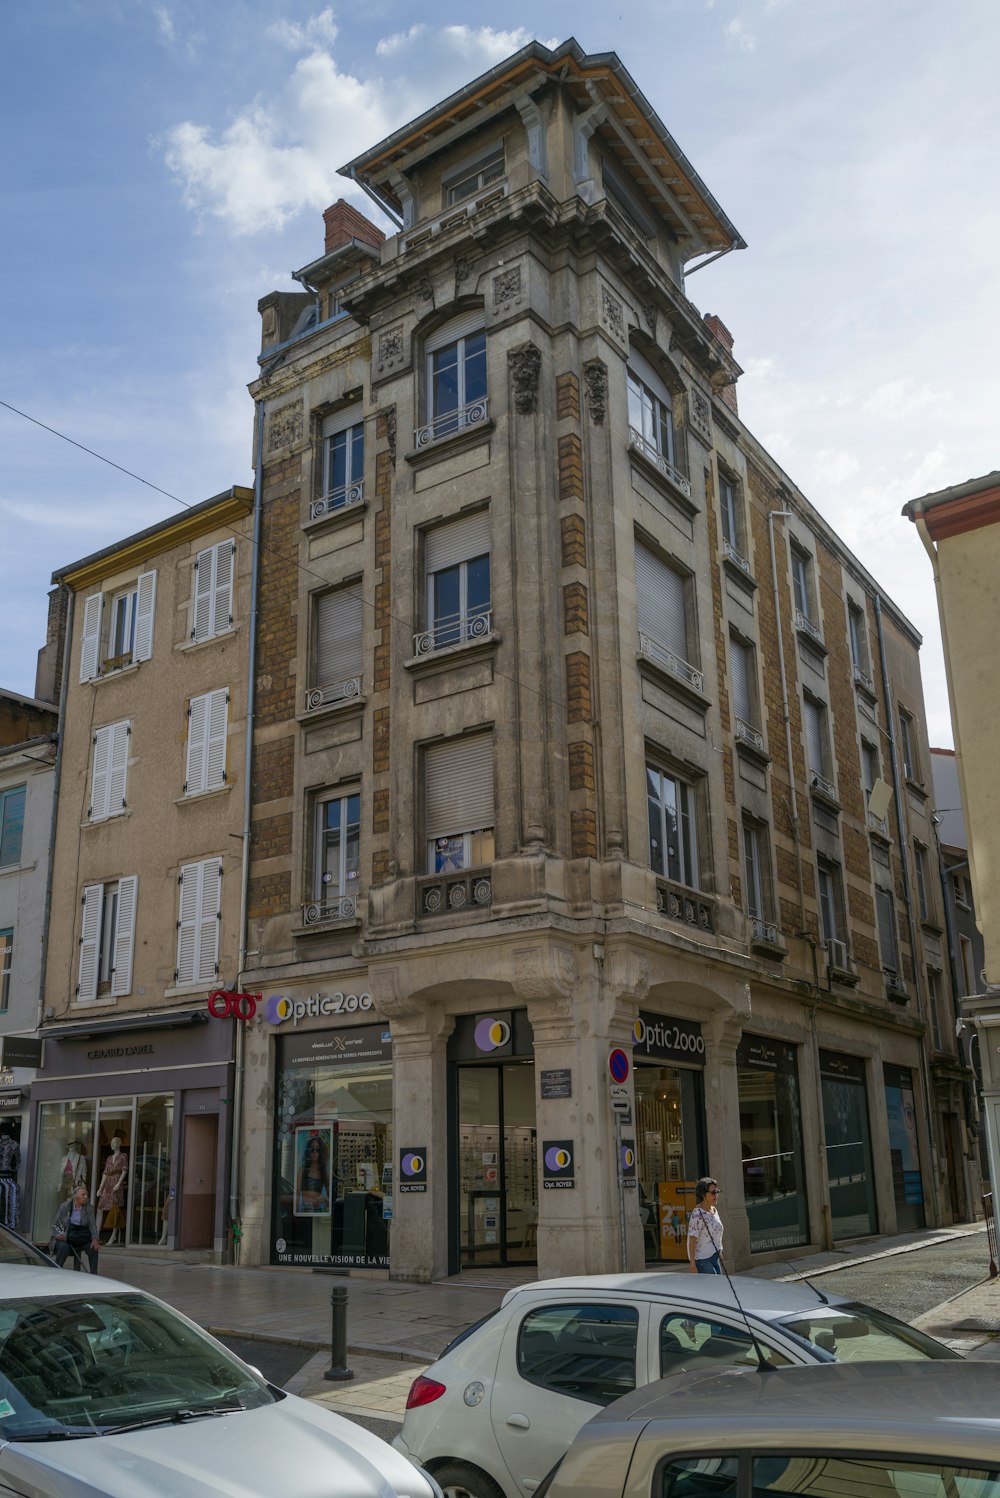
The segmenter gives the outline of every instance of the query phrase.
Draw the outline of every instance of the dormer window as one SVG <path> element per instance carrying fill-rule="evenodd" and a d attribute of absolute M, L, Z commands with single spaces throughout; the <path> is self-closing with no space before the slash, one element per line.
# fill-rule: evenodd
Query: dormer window
<path fill-rule="evenodd" d="M 505 152 L 502 144 L 471 164 L 467 163 L 443 180 L 445 207 L 461 203 L 476 195 L 491 183 L 505 177 Z"/>

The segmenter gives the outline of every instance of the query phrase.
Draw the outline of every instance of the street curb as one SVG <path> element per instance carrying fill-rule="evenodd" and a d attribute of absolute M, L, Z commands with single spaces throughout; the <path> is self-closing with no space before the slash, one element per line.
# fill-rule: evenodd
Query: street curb
<path fill-rule="evenodd" d="M 209 1326 L 205 1329 L 216 1338 L 229 1338 L 268 1344 L 299 1347 L 318 1353 L 330 1351 L 330 1339 L 301 1338 L 228 1327 Z M 377 1346 L 361 1343 L 349 1343 L 346 1350 L 349 1354 L 375 1357 L 395 1362 L 427 1364 L 436 1360 L 440 1353 L 408 1348 Z"/>
<path fill-rule="evenodd" d="M 812 1269 L 808 1273 L 796 1272 L 779 1277 L 779 1282 L 786 1283 L 814 1279 L 824 1275 L 835 1273 L 864 1264 L 917 1251 L 985 1232 L 984 1227 L 958 1232 L 943 1232 L 939 1236 L 916 1243 L 895 1247 Z M 962 1295 L 968 1291 L 957 1292 Z"/>

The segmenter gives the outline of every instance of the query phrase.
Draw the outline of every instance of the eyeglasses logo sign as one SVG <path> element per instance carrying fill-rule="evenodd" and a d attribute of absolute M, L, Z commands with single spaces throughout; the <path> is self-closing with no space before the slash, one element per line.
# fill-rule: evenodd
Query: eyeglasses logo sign
<path fill-rule="evenodd" d="M 483 1016 L 478 1018 L 474 1031 L 474 1042 L 477 1050 L 484 1054 L 509 1049 L 512 1035 L 511 1025 L 508 1020 L 494 1016 Z"/>
<path fill-rule="evenodd" d="M 428 1164 L 426 1147 L 405 1147 L 400 1149 L 399 1192 L 403 1194 L 427 1193 L 427 1168 Z"/>
<path fill-rule="evenodd" d="M 621 1171 L 623 1180 L 626 1185 L 634 1185 L 636 1173 L 636 1157 L 635 1144 L 633 1140 L 623 1140 L 620 1151 Z"/>
<path fill-rule="evenodd" d="M 265 1008 L 266 1019 L 273 1025 L 278 1025 L 292 1016 L 292 1004 L 291 999 L 276 993 L 268 998 Z"/>
<path fill-rule="evenodd" d="M 575 1143 L 571 1140 L 543 1141 L 542 1148 L 543 1172 L 543 1189 L 575 1189 Z"/>

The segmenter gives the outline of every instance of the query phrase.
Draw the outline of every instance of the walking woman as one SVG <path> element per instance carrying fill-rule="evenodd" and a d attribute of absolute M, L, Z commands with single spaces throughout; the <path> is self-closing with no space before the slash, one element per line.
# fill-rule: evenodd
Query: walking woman
<path fill-rule="evenodd" d="M 62 1267 L 71 1251 L 75 1253 L 79 1264 L 79 1257 L 82 1252 L 87 1252 L 91 1274 L 98 1274 L 98 1251 L 100 1247 L 97 1222 L 90 1204 L 86 1185 L 78 1185 L 71 1198 L 63 1202 L 59 1208 L 53 1225 L 54 1253 L 57 1264 Z"/>
<path fill-rule="evenodd" d="M 723 1224 L 717 1208 L 719 1186 L 715 1178 L 705 1177 L 698 1180 L 695 1187 L 696 1205 L 690 1214 L 688 1222 L 687 1251 L 691 1273 L 722 1275 Z"/>

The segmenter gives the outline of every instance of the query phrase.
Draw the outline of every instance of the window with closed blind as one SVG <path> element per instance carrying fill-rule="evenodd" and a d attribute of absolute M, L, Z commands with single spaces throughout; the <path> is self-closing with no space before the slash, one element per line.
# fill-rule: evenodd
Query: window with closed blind
<path fill-rule="evenodd" d="M 755 654 L 754 647 L 740 636 L 731 633 L 730 640 L 730 671 L 732 686 L 732 703 L 736 726 L 736 736 L 763 748 L 763 740 L 758 723 L 759 718 Z"/>
<path fill-rule="evenodd" d="M 439 874 L 486 866 L 493 862 L 495 813 L 493 733 L 485 732 L 428 746 L 423 753 L 424 823 L 428 873 Z"/>
<path fill-rule="evenodd" d="M 194 595 L 191 637 L 196 643 L 230 631 L 233 624 L 233 591 L 236 550 L 235 540 L 225 540 L 197 553 L 194 571 Z"/>
<path fill-rule="evenodd" d="M 703 686 L 703 676 L 691 658 L 693 654 L 693 634 L 689 625 L 691 579 L 660 558 L 645 544 L 635 541 L 635 557 L 638 631 L 641 653 L 669 672 L 700 690 Z"/>
<path fill-rule="evenodd" d="M 228 688 L 220 688 L 191 699 L 188 711 L 188 735 L 184 794 L 192 796 L 220 788 L 226 783 L 227 774 L 226 770 L 229 693 Z"/>
<path fill-rule="evenodd" d="M 419 655 L 487 636 L 492 628 L 491 596 L 490 511 L 483 509 L 459 517 L 426 533 L 424 537 L 424 568 L 426 580 L 426 629 L 415 636 L 415 653 Z"/>
<path fill-rule="evenodd" d="M 363 674 L 363 646 L 364 602 L 360 581 L 320 595 L 315 602 L 315 615 L 312 684 L 306 693 L 306 709 L 310 710 L 361 696 Z"/>
<path fill-rule="evenodd" d="M 222 859 L 216 857 L 184 865 L 180 870 L 179 882 L 177 962 L 174 980 L 179 985 L 213 982 L 219 971 L 219 941 L 221 914 Z"/>
<path fill-rule="evenodd" d="M 893 980 L 899 976 L 899 955 L 895 921 L 894 902 L 892 892 L 879 886 L 875 892 L 879 942 L 883 969 Z"/>
<path fill-rule="evenodd" d="M 93 757 L 90 805 L 88 809 L 89 820 L 93 822 L 122 814 L 126 807 L 126 788 L 131 730 L 130 719 L 96 729 L 93 738 Z"/>

